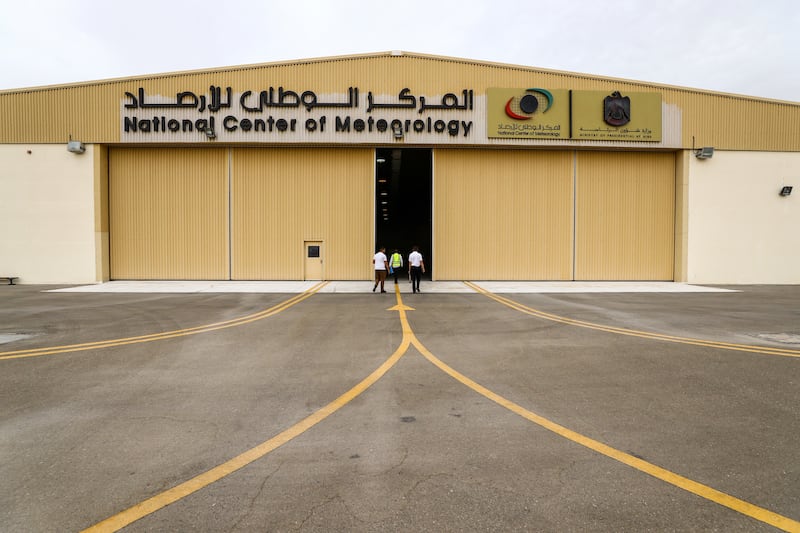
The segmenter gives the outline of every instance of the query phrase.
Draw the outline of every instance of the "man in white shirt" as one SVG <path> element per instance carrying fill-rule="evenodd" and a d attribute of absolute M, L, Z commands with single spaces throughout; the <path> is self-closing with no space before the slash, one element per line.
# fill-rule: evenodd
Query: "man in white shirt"
<path fill-rule="evenodd" d="M 408 258 L 409 270 L 412 282 L 412 291 L 415 293 L 421 292 L 419 287 L 421 278 L 421 274 L 425 272 L 425 268 L 422 255 L 419 251 L 418 246 L 414 246 L 411 253 Z"/>
<path fill-rule="evenodd" d="M 388 270 L 388 260 L 385 254 L 385 247 L 381 247 L 377 253 L 374 256 L 372 261 L 374 265 L 375 273 L 375 284 L 372 290 L 374 293 L 379 283 L 381 288 L 381 293 L 387 293 L 384 289 L 384 284 Z"/>

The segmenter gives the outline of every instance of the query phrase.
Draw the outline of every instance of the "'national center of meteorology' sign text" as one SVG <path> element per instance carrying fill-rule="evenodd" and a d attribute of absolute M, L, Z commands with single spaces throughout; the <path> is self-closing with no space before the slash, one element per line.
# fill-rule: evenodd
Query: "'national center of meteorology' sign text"
<path fill-rule="evenodd" d="M 202 142 L 212 139 L 235 142 L 263 142 L 317 140 L 332 140 L 336 137 L 344 137 L 341 142 L 382 141 L 406 137 L 410 141 L 431 142 L 463 141 L 475 131 L 474 91 L 470 88 L 435 96 L 418 95 L 405 88 L 395 95 L 377 95 L 368 90 L 366 98 L 358 88 L 351 87 L 344 93 L 318 94 L 309 90 L 300 92 L 278 87 L 271 87 L 265 90 L 234 93 L 231 87 L 211 86 L 205 95 L 183 90 L 174 96 L 150 95 L 142 88 L 126 93 L 121 103 L 121 142 Z"/>

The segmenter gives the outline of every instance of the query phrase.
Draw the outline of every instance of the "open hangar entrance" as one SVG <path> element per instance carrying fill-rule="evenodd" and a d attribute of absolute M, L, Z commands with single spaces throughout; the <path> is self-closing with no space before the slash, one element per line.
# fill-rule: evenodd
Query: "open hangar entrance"
<path fill-rule="evenodd" d="M 405 266 L 409 254 L 413 246 L 418 246 L 424 258 L 426 269 L 425 277 L 430 279 L 435 266 L 433 257 L 432 234 L 432 151 L 428 149 L 402 148 L 382 148 L 376 150 L 375 165 L 375 248 L 385 245 L 388 257 L 396 249 L 401 253 Z"/>

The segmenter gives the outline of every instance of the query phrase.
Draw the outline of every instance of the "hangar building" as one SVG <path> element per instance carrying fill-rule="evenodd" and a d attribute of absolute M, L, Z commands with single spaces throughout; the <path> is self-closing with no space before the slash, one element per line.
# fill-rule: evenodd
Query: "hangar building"
<path fill-rule="evenodd" d="M 292 61 L 0 91 L 0 276 L 18 276 L 21 283 L 92 283 L 114 280 L 371 280 L 371 258 L 377 245 L 407 253 L 413 244 L 421 248 L 433 280 L 663 280 L 716 284 L 800 284 L 800 103 L 780 101 L 528 67 L 393 51 L 373 54 Z"/>

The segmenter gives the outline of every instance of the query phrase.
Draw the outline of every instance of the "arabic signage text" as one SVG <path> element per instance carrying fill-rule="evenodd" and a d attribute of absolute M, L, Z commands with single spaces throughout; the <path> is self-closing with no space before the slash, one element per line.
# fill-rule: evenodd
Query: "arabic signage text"
<path fill-rule="evenodd" d="M 122 106 L 121 128 L 123 141 L 195 142 L 210 137 L 226 140 L 252 140 L 242 138 L 249 136 L 257 140 L 291 140 L 297 134 L 309 135 L 356 134 L 362 133 L 386 140 L 400 135 L 407 136 L 424 135 L 466 139 L 474 130 L 474 92 L 470 89 L 447 93 L 440 97 L 418 96 L 405 87 L 394 97 L 373 94 L 370 90 L 364 99 L 359 88 L 351 87 L 344 93 L 319 95 L 311 90 L 300 91 L 288 90 L 281 86 L 258 91 L 247 90 L 236 95 L 231 87 L 211 86 L 205 95 L 183 90 L 172 97 L 147 94 L 144 88 L 125 93 Z"/>

